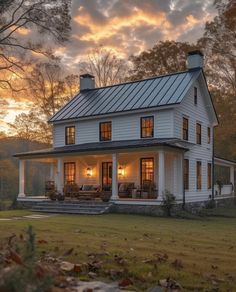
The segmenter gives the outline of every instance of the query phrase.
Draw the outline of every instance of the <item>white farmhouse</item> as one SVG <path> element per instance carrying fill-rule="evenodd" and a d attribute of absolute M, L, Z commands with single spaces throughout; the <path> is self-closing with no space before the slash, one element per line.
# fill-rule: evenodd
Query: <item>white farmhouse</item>
<path fill-rule="evenodd" d="M 188 70 L 138 81 L 130 82 L 95 89 L 95 82 L 94 77 L 88 74 L 82 75 L 80 79 L 80 92 L 53 116 L 49 121 L 53 126 L 53 148 L 25 153 L 21 153 L 14 155 L 20 159 L 19 200 L 25 199 L 24 184 L 24 161 L 27 159 L 40 161 L 51 164 L 51 174 L 50 180 L 58 193 L 79 199 L 96 199 L 103 198 L 105 194 L 114 205 L 125 206 L 155 206 L 161 203 L 163 195 L 166 191 L 174 194 L 178 203 L 184 204 L 207 201 L 216 195 L 212 184 L 214 163 L 213 147 L 214 141 L 214 129 L 218 124 L 216 113 L 208 89 L 203 70 L 203 55 L 198 51 L 188 53 L 187 64 Z M 234 184 L 234 163 L 221 160 L 223 164 L 230 167 L 230 182 Z M 232 187 L 229 187 L 228 195 L 232 194 Z"/>

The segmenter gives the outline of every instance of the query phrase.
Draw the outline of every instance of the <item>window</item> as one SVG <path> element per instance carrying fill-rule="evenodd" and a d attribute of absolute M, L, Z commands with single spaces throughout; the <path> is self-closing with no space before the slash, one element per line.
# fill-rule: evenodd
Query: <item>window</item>
<path fill-rule="evenodd" d="M 66 127 L 65 130 L 65 144 L 68 145 L 75 144 L 75 127 L 73 126 L 69 126 L 71 127 Z"/>
<path fill-rule="evenodd" d="M 197 123 L 196 126 L 196 142 L 197 144 L 201 144 L 201 124 Z"/>
<path fill-rule="evenodd" d="M 197 105 L 198 101 L 198 94 L 197 87 L 194 87 L 194 104 Z"/>
<path fill-rule="evenodd" d="M 211 189 L 212 185 L 212 167 L 211 163 L 208 163 L 208 189 Z"/>
<path fill-rule="evenodd" d="M 152 158 L 141 158 L 141 184 L 142 186 L 145 181 L 149 181 L 153 182 L 154 178 L 154 159 Z"/>
<path fill-rule="evenodd" d="M 142 117 L 141 120 L 141 138 L 149 138 L 154 136 L 154 117 L 152 116 L 148 117 Z"/>
<path fill-rule="evenodd" d="M 112 123 L 110 122 L 101 122 L 100 125 L 100 141 L 111 141 L 112 135 Z"/>
<path fill-rule="evenodd" d="M 188 119 L 187 118 L 183 118 L 183 140 L 188 140 Z"/>
<path fill-rule="evenodd" d="M 201 183 L 202 185 L 201 180 L 201 171 L 202 173 L 201 168 L 201 162 L 199 161 L 197 161 L 197 167 L 196 171 L 197 177 L 197 190 L 201 190 L 201 186 L 202 188 Z"/>
<path fill-rule="evenodd" d="M 207 139 L 209 145 L 211 142 L 211 129 L 209 126 L 207 129 L 207 134 L 208 136 Z"/>
<path fill-rule="evenodd" d="M 184 189 L 187 190 L 189 189 L 189 161 L 188 159 L 184 159 Z"/>
<path fill-rule="evenodd" d="M 75 183 L 75 168 L 76 170 L 75 162 L 66 162 L 68 163 L 64 163 L 64 182 L 65 186 L 67 184 L 71 184 Z"/>

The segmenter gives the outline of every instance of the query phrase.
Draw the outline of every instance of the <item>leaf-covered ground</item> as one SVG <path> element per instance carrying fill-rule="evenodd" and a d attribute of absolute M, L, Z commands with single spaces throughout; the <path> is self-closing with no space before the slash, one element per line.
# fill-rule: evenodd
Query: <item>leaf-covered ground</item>
<path fill-rule="evenodd" d="M 2 249 L 6 243 L 8 238 L 13 234 L 22 239 L 28 226 L 32 224 L 36 237 L 36 253 L 38 258 L 48 256 L 55 258 L 63 256 L 63 260 L 70 263 L 78 264 L 76 273 L 83 280 L 96 280 L 127 282 L 133 290 L 144 291 L 157 285 L 159 280 L 170 278 L 178 282 L 182 287 L 182 291 L 236 291 L 236 208 L 229 211 L 225 210 L 219 210 L 215 213 L 211 212 L 211 216 L 192 219 L 175 219 L 128 215 L 119 215 L 113 214 L 98 216 L 86 216 L 60 215 L 42 219 L 32 220 L 27 219 L 23 220 L 0 222 L 0 236 Z M 7 213 L 1 211 L 1 218 L 5 213 L 7 218 Z M 20 210 L 16 216 L 20 216 Z M 228 212 L 231 216 L 227 217 Z"/>

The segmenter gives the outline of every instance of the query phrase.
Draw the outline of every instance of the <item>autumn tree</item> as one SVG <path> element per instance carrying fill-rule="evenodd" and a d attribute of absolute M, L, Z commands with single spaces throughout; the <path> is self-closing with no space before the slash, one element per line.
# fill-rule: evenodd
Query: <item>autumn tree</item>
<path fill-rule="evenodd" d="M 197 49 L 197 46 L 185 42 L 165 41 L 159 41 L 153 48 L 146 51 L 141 52 L 139 55 L 130 57 L 130 61 L 132 62 L 132 68 L 130 71 L 130 80 L 137 80 L 145 78 L 164 74 L 168 74 L 174 72 L 186 70 L 186 56 L 189 51 Z"/>
<path fill-rule="evenodd" d="M 104 46 L 99 46 L 93 50 L 88 56 L 86 61 L 80 63 L 80 68 L 82 73 L 89 73 L 95 76 L 96 83 L 98 87 L 106 86 L 118 83 L 124 82 L 127 76 L 128 66 L 126 61 L 116 56 L 114 52 L 103 47 Z"/>
<path fill-rule="evenodd" d="M 49 43 L 54 42 L 62 43 L 68 39 L 70 31 L 70 10 L 71 0 L 66 0 L 1 0 L 0 7 L 0 88 L 7 89 L 18 90 L 13 87 L 14 76 L 20 76 L 24 71 L 24 55 L 27 53 L 34 52 L 49 56 L 50 56 Z M 27 35 L 30 34 L 30 39 Z"/>

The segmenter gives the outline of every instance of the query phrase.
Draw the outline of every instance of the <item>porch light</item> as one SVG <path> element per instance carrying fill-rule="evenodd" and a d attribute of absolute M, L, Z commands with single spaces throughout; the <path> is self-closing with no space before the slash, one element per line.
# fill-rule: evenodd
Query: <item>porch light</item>
<path fill-rule="evenodd" d="M 91 177 L 92 175 L 92 170 L 89 166 L 87 169 L 87 177 Z"/>
<path fill-rule="evenodd" d="M 118 169 L 118 175 L 122 177 L 124 176 L 124 169 L 121 165 Z"/>

